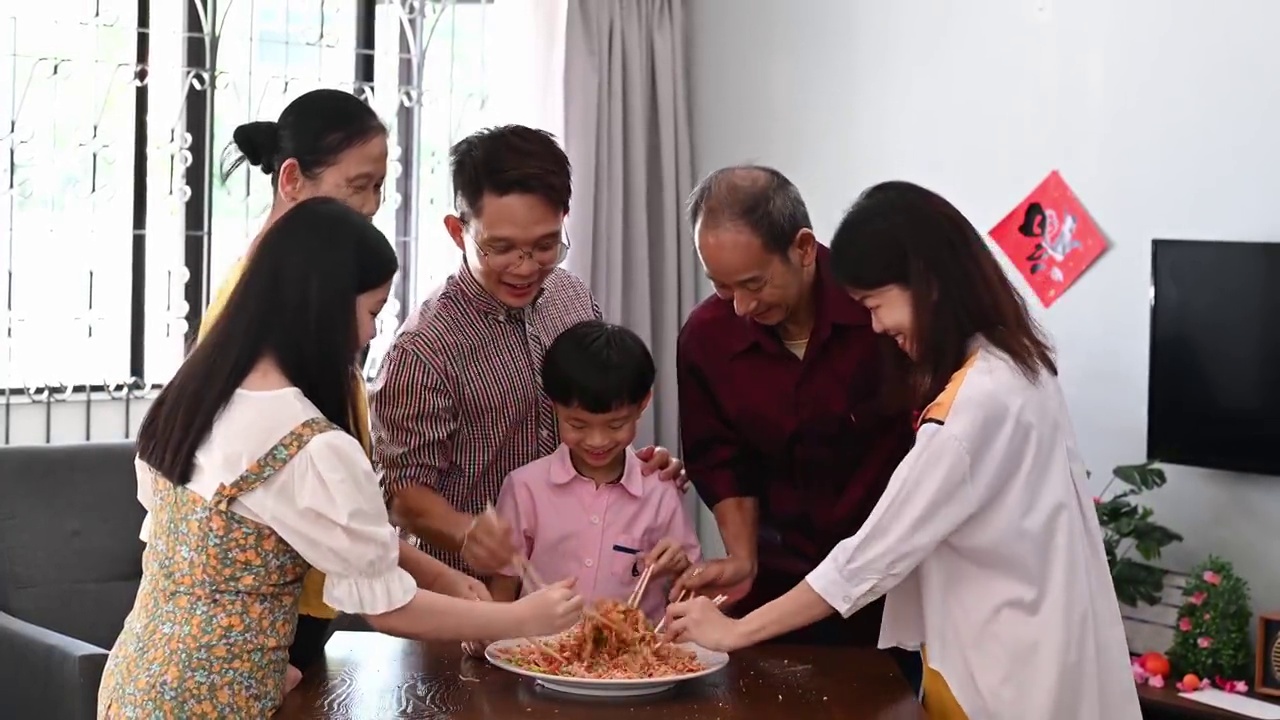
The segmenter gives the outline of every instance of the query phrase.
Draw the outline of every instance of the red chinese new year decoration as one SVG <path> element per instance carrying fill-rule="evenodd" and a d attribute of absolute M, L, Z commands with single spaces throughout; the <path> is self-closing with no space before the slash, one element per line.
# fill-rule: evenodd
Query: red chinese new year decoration
<path fill-rule="evenodd" d="M 1056 169 L 1022 202 L 990 231 L 990 236 L 1016 267 L 1045 307 L 1050 307 L 1061 295 L 1107 248 L 1106 239 Z"/>

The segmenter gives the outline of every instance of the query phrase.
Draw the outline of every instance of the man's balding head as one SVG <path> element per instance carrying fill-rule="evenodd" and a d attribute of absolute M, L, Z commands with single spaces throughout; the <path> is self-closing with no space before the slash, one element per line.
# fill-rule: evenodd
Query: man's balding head
<path fill-rule="evenodd" d="M 708 277 L 720 298 L 732 301 L 736 312 L 761 324 L 772 326 L 805 316 L 808 310 L 817 244 L 806 207 L 795 185 L 775 169 L 759 166 L 735 166 L 716 171 L 702 180 L 691 195 L 689 209 L 698 254 Z"/>
<path fill-rule="evenodd" d="M 813 228 L 807 208 L 796 186 L 775 168 L 753 165 L 729 166 L 713 172 L 704 178 L 693 191 L 689 200 L 689 217 L 693 228 L 718 229 L 728 226 L 736 226 L 755 235 L 771 254 L 785 255 L 801 231 Z"/>

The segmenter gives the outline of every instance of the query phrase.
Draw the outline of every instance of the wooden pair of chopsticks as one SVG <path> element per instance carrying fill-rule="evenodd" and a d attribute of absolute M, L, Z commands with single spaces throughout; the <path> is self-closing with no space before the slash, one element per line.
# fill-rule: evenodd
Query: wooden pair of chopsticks
<path fill-rule="evenodd" d="M 691 591 L 684 589 L 677 597 L 674 603 L 679 603 L 684 601 L 689 596 Z M 654 630 L 655 634 L 660 633 L 665 625 L 666 620 L 666 616 L 663 617 L 656 626 Z"/>
<path fill-rule="evenodd" d="M 528 560 L 523 553 L 517 552 L 513 555 L 513 560 L 520 573 L 521 580 L 529 585 L 532 590 L 537 590 L 547 586 Z M 499 518 L 492 503 L 486 503 L 485 515 L 498 523 Z"/>
<path fill-rule="evenodd" d="M 626 606 L 633 608 L 637 607 L 644 593 L 648 583 L 652 575 L 653 566 L 649 565 L 642 573 L 636 586 L 628 599 Z"/>
<path fill-rule="evenodd" d="M 522 552 L 516 552 L 513 557 L 514 563 L 519 570 L 521 579 L 533 592 L 548 586 Z M 584 616 L 593 618 L 617 631 L 623 631 L 616 624 L 589 608 L 584 608 L 583 612 Z M 495 508 L 490 502 L 486 507 L 485 513 L 493 519 L 498 520 Z M 547 649 L 543 648 L 546 652 L 551 653 Z"/>
<path fill-rule="evenodd" d="M 692 592 L 686 589 L 677 596 L 676 603 L 682 602 L 691 596 Z M 719 606 L 728 599 L 727 595 L 719 594 L 712 601 L 715 606 Z M 661 633 L 666 621 L 666 616 L 663 617 L 654 629 L 655 634 Z"/>
<path fill-rule="evenodd" d="M 516 552 L 513 557 L 514 562 L 521 574 L 522 581 L 529 585 L 531 589 L 539 589 L 546 586 L 537 572 L 522 553 Z M 530 638 L 526 638 L 533 647 L 540 652 L 554 659 L 565 662 L 564 658 L 547 646 L 545 642 Z M 490 502 L 486 507 L 485 514 L 495 520 L 499 520 L 495 509 Z"/>

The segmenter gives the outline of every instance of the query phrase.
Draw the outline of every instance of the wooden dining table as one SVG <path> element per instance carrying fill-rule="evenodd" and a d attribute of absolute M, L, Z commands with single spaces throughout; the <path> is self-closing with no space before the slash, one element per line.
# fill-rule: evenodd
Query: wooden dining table
<path fill-rule="evenodd" d="M 891 658 L 876 650 L 802 646 L 766 645 L 733 653 L 728 666 L 717 673 L 683 683 L 667 693 L 650 697 L 604 699 L 565 695 L 538 686 L 532 679 L 521 677 L 464 654 L 459 643 L 420 643 L 369 632 L 338 632 L 328 642 L 323 663 L 311 668 L 298 688 L 289 694 L 275 718 L 285 720 L 332 718 L 346 720 L 511 720 L 516 719 L 597 720 L 607 713 L 625 713 L 626 720 L 796 720 L 924 720 L 924 713 Z"/>

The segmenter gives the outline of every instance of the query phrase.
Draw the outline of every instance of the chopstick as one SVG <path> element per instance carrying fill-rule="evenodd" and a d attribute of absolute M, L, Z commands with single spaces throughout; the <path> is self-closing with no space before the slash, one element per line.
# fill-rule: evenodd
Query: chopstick
<path fill-rule="evenodd" d="M 687 598 L 693 594 L 687 589 L 681 592 L 677 597 L 675 603 L 683 602 Z M 714 605 L 718 607 L 727 600 L 727 595 L 720 594 L 716 596 L 712 601 Z M 665 625 L 666 617 L 665 614 L 653 631 L 659 634 Z"/>
<path fill-rule="evenodd" d="M 531 590 L 537 590 L 548 586 L 541 578 L 530 562 L 522 554 L 516 553 L 517 565 L 520 570 L 522 579 L 530 586 Z"/>
<path fill-rule="evenodd" d="M 683 589 L 674 602 L 679 603 L 684 601 L 690 592 L 688 589 Z M 666 616 L 664 616 L 655 627 L 654 631 L 655 634 L 660 633 L 664 626 L 666 621 Z"/>
<path fill-rule="evenodd" d="M 522 580 L 530 585 L 532 590 L 536 590 L 546 586 L 523 553 L 516 552 L 513 556 L 514 563 L 521 573 Z M 496 522 L 500 520 L 491 501 L 486 506 L 484 514 Z"/>
<path fill-rule="evenodd" d="M 714 605 L 718 607 L 729 598 L 727 595 L 719 594 L 712 601 Z M 654 633 L 656 634 L 660 633 L 665 623 L 666 616 L 655 626 Z M 685 589 L 678 597 L 677 602 L 681 601 L 685 598 L 687 593 L 690 597 L 693 593 Z M 660 639 L 655 646 L 659 646 L 667 643 L 668 639 Z"/>
<path fill-rule="evenodd" d="M 633 608 L 638 606 L 639 602 L 643 595 L 652 574 L 653 566 L 649 565 L 642 574 L 638 582 L 636 587 L 633 591 L 627 602 L 627 606 Z"/>
<path fill-rule="evenodd" d="M 515 564 L 520 571 L 522 580 L 534 591 L 547 587 L 548 585 L 540 576 L 534 567 L 522 553 L 516 552 L 513 557 Z M 584 608 L 583 616 L 591 617 L 619 632 L 623 630 L 614 623 L 590 608 Z M 490 502 L 486 506 L 485 514 L 497 520 L 496 510 Z"/>

